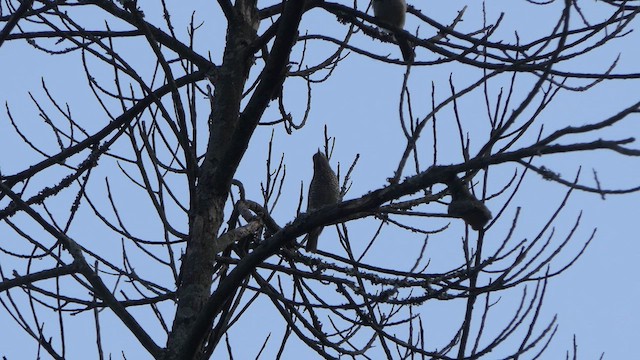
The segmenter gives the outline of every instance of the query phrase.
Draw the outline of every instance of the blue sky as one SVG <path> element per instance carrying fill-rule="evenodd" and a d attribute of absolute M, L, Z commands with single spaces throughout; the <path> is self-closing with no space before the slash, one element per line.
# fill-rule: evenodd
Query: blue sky
<path fill-rule="evenodd" d="M 595 194 L 574 192 L 555 225 L 557 241 L 563 240 L 581 213 L 582 218 L 574 239 L 551 269 L 559 269 L 577 253 L 596 227 L 596 237 L 578 263 L 549 283 L 539 325 L 558 315 L 559 330 L 545 358 L 560 358 L 571 347 L 574 334 L 577 339 L 580 358 L 595 359 L 604 351 L 606 359 L 623 359 L 633 354 L 640 314 L 637 305 L 639 281 L 634 275 L 640 248 L 636 227 L 640 193 L 602 198 Z M 317 85 L 313 92 L 313 108 L 306 127 L 289 135 L 280 127 L 275 127 L 274 159 L 284 153 L 287 166 L 286 189 L 291 195 L 283 197 L 273 216 L 282 225 L 295 218 L 300 182 L 307 186 L 312 174 L 311 155 L 322 145 L 324 125 L 337 140 L 331 165 L 346 169 L 357 153 L 362 157 L 353 175 L 353 185 L 345 199 L 355 198 L 384 185 L 393 172 L 405 146 L 398 118 L 398 102 L 404 67 L 380 63 L 351 52 L 328 81 Z M 0 87 L 0 101 L 7 104 L 18 124 L 38 140 L 38 144 L 53 153 L 58 146 L 29 97 L 29 90 L 39 100 L 47 99 L 40 85 L 44 80 L 56 99 L 68 105 L 87 131 L 101 128 L 108 121 L 87 88 L 79 55 L 51 56 L 35 51 L 23 42 L 9 41 L 0 50 L 5 86 Z M 540 118 L 544 135 L 566 126 L 597 122 L 638 101 L 638 80 L 606 81 L 583 93 L 561 92 Z M 522 209 L 514 240 L 532 239 L 561 201 L 567 189 L 529 174 L 520 192 L 501 220 L 488 232 L 485 242 L 501 242 L 519 205 Z M 581 166 L 581 180 L 592 186 L 594 170 L 605 188 L 622 188 L 638 185 L 639 168 L 635 159 L 624 159 L 608 151 L 589 154 L 552 156 L 533 161 L 572 179 Z M 548 34 L 560 15 L 562 1 L 539 7 L 524 2 L 500 1 L 487 4 L 487 22 L 493 22 L 504 11 L 504 20 L 493 41 L 514 42 L 516 31 L 523 42 Z M 96 171 L 92 189 L 100 207 L 108 212 L 104 179 L 108 175 L 131 231 L 152 238 L 163 234 L 147 225 L 156 221 L 141 193 L 118 174 L 115 161 L 104 161 Z M 413 69 L 410 84 L 415 116 L 424 117 L 431 108 L 431 88 L 435 85 L 437 101 L 449 96 L 449 77 L 459 89 L 483 76 L 481 71 L 452 63 Z M 558 66 L 561 70 L 602 72 L 621 54 L 616 73 L 637 72 L 640 54 L 638 33 L 632 33 L 592 53 Z M 197 10 L 196 19 L 203 22 L 195 48 L 219 60 L 224 29 L 215 2 L 195 1 L 175 9 L 176 31 L 184 41 L 192 8 Z M 275 335 L 284 327 L 267 328 L 261 324 L 280 321 L 274 309 L 267 300 L 258 302 L 232 331 L 238 358 L 255 357 L 262 342 L 240 347 L 244 336 L 261 339 L 272 329 Z M 260 181 L 264 181 L 266 148 L 273 129 L 269 127 L 259 127 L 236 177 L 244 182 L 249 198 L 260 199 Z M 409 2 L 432 18 L 447 25 L 464 5 L 469 5 L 457 31 L 470 32 L 483 26 L 482 4 L 470 1 L 432 2 Z M 388 266 L 409 267 L 405 258 L 420 248 L 420 236 L 389 230 L 373 250 L 372 261 Z M 41 159 L 25 148 L 10 127 L 5 111 L 0 116 L 0 168 L 5 175 L 22 170 Z M 81 222 L 71 227 L 74 238 L 117 259 L 121 252 L 120 238 L 108 232 L 86 208 Z M 477 151 L 487 137 L 487 113 L 481 88 L 459 101 L 462 122 L 471 139 L 471 149 Z M 432 238 L 429 253 L 434 271 L 449 264 L 449 259 L 461 260 L 460 240 L 464 225 L 452 219 L 449 232 Z M 105 343 L 105 349 L 116 358 L 145 358 L 144 351 L 109 312 L 103 310 L 104 328 L 119 334 Z M 422 310 L 426 320 L 436 324 L 430 331 L 432 341 L 446 341 L 460 314 L 457 303 L 427 304 Z M 437 116 L 440 129 L 438 155 L 442 165 L 462 161 L 450 106 Z M 33 342 L 12 325 L 11 335 L 0 338 L 0 354 L 10 358 L 35 357 Z M 340 36 L 347 27 L 336 22 L 335 17 L 317 9 L 305 15 L 301 28 L 317 33 Z M 69 350 L 69 359 L 92 354 L 93 334 L 85 335 L 92 317 L 86 314 L 68 318 L 69 336 L 86 335 L 91 340 Z M 285 102 L 295 118 L 301 120 L 306 100 L 304 83 L 292 78 L 285 86 Z M 135 44 L 124 41 L 121 46 L 144 75 L 150 77 L 153 69 L 147 64 L 152 53 L 144 41 Z M 399 57 L 399 49 L 359 34 L 353 38 L 353 44 L 378 53 Z M 599 134 L 615 139 L 638 135 L 637 116 Z M 500 297 L 495 316 L 499 324 L 519 300 L 521 288 Z M 489 185 L 490 192 L 499 189 L 518 166 L 507 165 L 496 168 Z M 320 240 L 323 250 L 341 252 L 335 230 L 326 228 Z M 608 8 L 591 0 L 581 6 L 591 21 L 601 20 Z M 349 223 L 350 231 L 368 241 L 375 220 Z M 515 104 L 526 95 L 535 79 L 527 75 L 519 76 L 514 97 Z M 63 220 L 74 194 L 47 203 Z M 489 99 L 495 101 L 501 88 L 508 85 L 508 74 L 488 83 Z M 151 278 L 165 276 L 141 257 L 135 271 Z M 165 341 L 148 311 L 138 311 L 150 331 L 161 345 Z M 311 43 L 307 53 L 312 62 L 335 48 L 329 45 Z M 0 240 L 22 250 L 16 235 L 1 223 Z M 33 190 L 65 174 L 53 170 L 29 184 Z M 429 165 L 431 142 L 425 135 L 419 145 L 423 167 Z M 160 24 L 153 2 L 140 2 L 148 20 Z M 13 269 L 24 274 L 24 264 L 2 261 L 2 270 L 7 277 Z M 92 62 L 94 74 L 111 82 L 110 69 Z M 187 225 L 184 215 L 175 210 L 174 224 L 184 232 Z M 288 353 L 291 357 L 309 352 L 299 343 Z M 102 30 L 102 22 L 91 14 L 83 20 Z M 263 118 L 267 121 L 279 117 L 274 103 Z M 419 33 L 426 38 L 434 34 L 434 30 L 422 23 Z M 418 26 L 416 18 L 409 16 L 405 28 L 413 32 Z M 202 99 L 199 122 L 206 123 L 206 99 Z M 0 308 L 0 323 L 14 324 L 4 310 Z M 434 60 L 437 56 L 420 50 L 417 59 Z M 487 204 L 495 212 L 504 202 L 499 198 Z M 532 142 L 538 128 L 521 141 L 522 146 Z M 448 219 L 434 222 L 433 229 L 448 223 Z M 164 311 L 171 314 L 172 304 L 164 303 Z M 586 85 L 586 81 L 570 81 L 572 86 Z M 32 225 L 23 218 L 15 218 L 16 223 Z M 54 335 L 55 322 L 48 325 Z"/>

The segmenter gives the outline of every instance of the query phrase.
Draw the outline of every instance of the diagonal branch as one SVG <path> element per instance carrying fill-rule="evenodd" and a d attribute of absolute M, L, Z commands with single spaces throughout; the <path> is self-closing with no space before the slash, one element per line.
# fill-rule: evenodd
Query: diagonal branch
<path fill-rule="evenodd" d="M 165 84 L 152 93 L 146 96 L 125 112 L 98 132 L 82 141 L 65 149 L 59 153 L 51 156 L 37 164 L 30 166 L 29 168 L 14 175 L 1 177 L 3 181 L 2 186 L 10 188 L 19 182 L 27 179 L 45 169 L 51 166 L 62 162 L 66 159 L 86 149 L 102 140 L 113 131 L 131 122 L 151 104 L 170 92 L 172 88 L 169 84 Z M 204 71 L 199 71 L 183 76 L 175 81 L 176 86 L 181 87 L 198 81 L 204 79 L 206 75 Z"/>
<path fill-rule="evenodd" d="M 20 18 L 22 18 L 31 7 L 34 1 L 35 0 L 24 0 L 19 7 L 11 16 L 5 26 L 0 32 L 0 48 L 9 35 L 11 31 L 17 24 Z"/>
<path fill-rule="evenodd" d="M 119 302 L 103 282 L 101 278 L 94 272 L 84 257 L 81 247 L 73 240 L 50 224 L 39 214 L 29 206 L 16 194 L 4 184 L 0 182 L 0 190 L 5 194 L 13 201 L 45 230 L 59 241 L 74 259 L 74 263 L 78 270 L 91 284 L 97 296 L 101 298 L 105 303 L 127 327 L 144 347 L 156 358 L 160 357 L 162 350 L 144 330 L 132 315 Z"/>

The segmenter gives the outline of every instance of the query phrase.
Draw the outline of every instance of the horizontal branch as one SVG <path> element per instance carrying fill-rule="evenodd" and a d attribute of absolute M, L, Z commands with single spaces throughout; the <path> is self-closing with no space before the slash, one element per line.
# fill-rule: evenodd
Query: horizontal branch
<path fill-rule="evenodd" d="M 32 273 L 22 276 L 15 274 L 15 278 L 6 280 L 0 283 L 0 292 L 8 290 L 14 287 L 30 284 L 42 280 L 54 278 L 58 278 L 64 275 L 67 275 L 79 272 L 79 268 L 75 262 L 70 264 L 38 272 Z"/>

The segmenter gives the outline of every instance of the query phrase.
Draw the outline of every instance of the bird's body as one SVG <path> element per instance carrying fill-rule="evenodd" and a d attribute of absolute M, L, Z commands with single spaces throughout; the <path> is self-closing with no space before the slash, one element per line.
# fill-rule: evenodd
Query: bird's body
<path fill-rule="evenodd" d="M 315 211 L 325 206 L 339 203 L 342 200 L 340 188 L 337 176 L 331 168 L 327 157 L 319 151 L 313 156 L 314 172 L 309 188 L 307 209 L 307 213 Z M 323 228 L 313 228 L 309 233 L 306 246 L 307 251 L 317 251 L 318 238 Z"/>
<path fill-rule="evenodd" d="M 375 17 L 387 25 L 389 30 L 402 30 L 404 26 L 406 17 L 407 5 L 405 0 L 372 0 L 372 4 Z M 412 62 L 415 55 L 413 49 L 408 41 L 403 38 L 395 36 L 397 42 L 400 47 L 403 57 L 406 62 Z"/>
<path fill-rule="evenodd" d="M 448 214 L 463 219 L 473 229 L 477 231 L 481 230 L 488 222 L 492 217 L 490 210 L 470 192 L 460 179 L 454 177 L 448 182 L 449 189 L 452 199 L 448 207 Z"/>
<path fill-rule="evenodd" d="M 452 200 L 448 208 L 448 214 L 454 216 L 461 218 L 473 229 L 477 231 L 483 228 L 492 217 L 492 214 L 484 204 L 475 198 L 474 199 L 460 200 Z"/>
<path fill-rule="evenodd" d="M 405 0 L 373 0 L 372 4 L 375 17 L 381 21 L 396 28 L 403 29 L 406 15 L 407 5 Z"/>

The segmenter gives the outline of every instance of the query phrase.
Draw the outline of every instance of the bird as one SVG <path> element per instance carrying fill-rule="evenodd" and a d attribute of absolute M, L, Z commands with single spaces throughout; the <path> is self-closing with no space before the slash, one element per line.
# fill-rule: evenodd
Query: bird
<path fill-rule="evenodd" d="M 404 26 L 407 8 L 406 0 L 372 0 L 373 11 L 376 18 L 389 27 L 386 29 L 392 31 L 402 30 Z M 413 62 L 415 55 L 412 47 L 407 39 L 396 36 L 394 36 L 401 50 L 405 62 Z"/>
<path fill-rule="evenodd" d="M 483 202 L 479 201 L 468 189 L 458 177 L 454 176 L 447 181 L 447 183 L 452 200 L 448 206 L 448 214 L 462 219 L 474 230 L 479 231 L 485 226 L 492 217 L 492 215 L 490 211 Z"/>
<path fill-rule="evenodd" d="M 315 211 L 325 206 L 336 204 L 342 201 L 341 192 L 337 176 L 331 168 L 327 157 L 319 150 L 313 157 L 313 164 L 314 170 L 312 179 L 309 187 L 307 209 L 307 213 Z M 318 227 L 309 231 L 306 246 L 306 251 L 313 252 L 317 251 L 318 238 L 324 227 Z"/>

